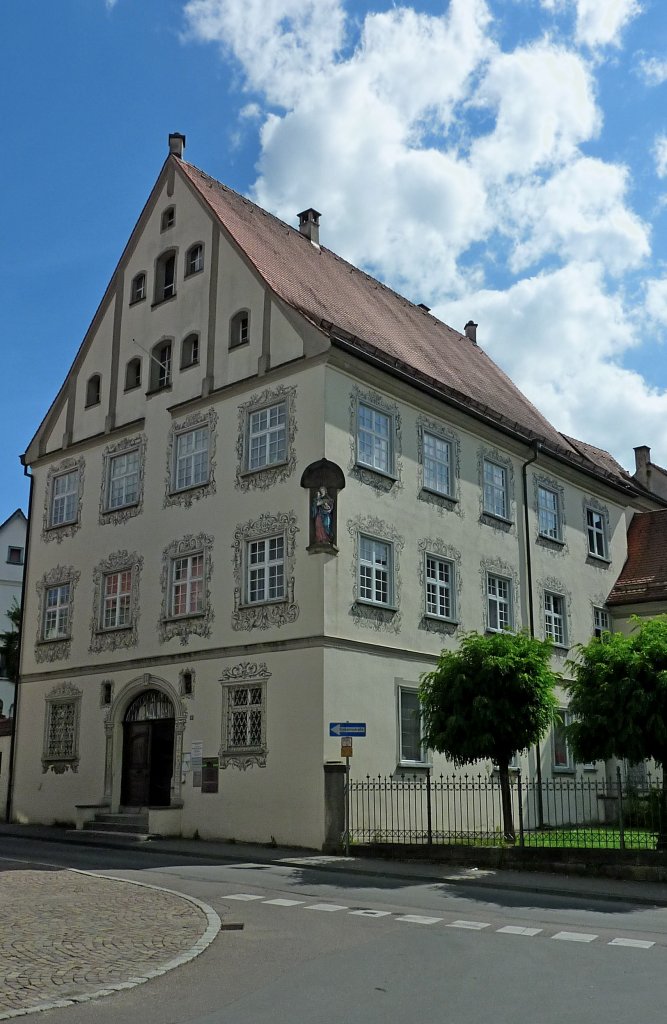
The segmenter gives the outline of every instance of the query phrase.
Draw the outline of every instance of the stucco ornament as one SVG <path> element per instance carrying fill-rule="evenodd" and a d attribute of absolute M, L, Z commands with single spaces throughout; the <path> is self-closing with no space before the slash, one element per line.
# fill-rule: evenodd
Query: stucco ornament
<path fill-rule="evenodd" d="M 79 530 L 81 525 L 85 464 L 83 456 L 69 457 L 52 466 L 48 471 L 46 484 L 43 514 L 43 527 L 41 533 L 42 540 L 46 543 L 56 540 L 59 545 L 64 539 L 71 537 Z M 76 512 L 75 517 L 60 525 L 52 525 L 52 516 L 53 490 L 56 478 L 75 471 L 77 472 L 77 491 L 75 497 Z"/>
<path fill-rule="evenodd" d="M 347 530 L 353 542 L 353 556 L 350 570 L 353 577 L 353 603 L 350 609 L 350 614 L 356 626 L 371 628 L 376 631 L 400 633 L 402 619 L 400 608 L 402 581 L 400 570 L 400 554 L 404 547 L 404 539 L 398 532 L 393 525 L 375 516 L 358 516 L 347 521 Z M 392 597 L 391 606 L 387 607 L 378 604 L 368 603 L 359 598 L 359 540 L 361 534 L 391 545 L 392 561 L 391 593 Z"/>
<path fill-rule="evenodd" d="M 355 385 L 351 393 L 349 410 L 350 420 L 350 460 L 348 470 L 349 476 L 371 487 L 378 493 L 387 493 L 396 496 L 403 486 L 402 479 L 402 435 L 401 416 L 398 404 L 374 391 L 362 389 Z M 359 405 L 365 405 L 389 417 L 390 423 L 390 463 L 387 473 L 359 462 L 358 442 L 359 428 Z"/>
<path fill-rule="evenodd" d="M 267 683 L 271 675 L 265 663 L 241 662 L 223 670 L 220 679 L 222 687 L 222 730 L 219 760 L 220 768 L 235 767 L 244 771 L 253 766 L 266 767 L 268 752 L 266 742 L 266 701 Z"/>
<path fill-rule="evenodd" d="M 488 601 L 487 578 L 489 574 L 508 579 L 510 584 L 512 630 L 517 630 L 521 628 L 520 616 L 521 612 L 519 582 L 519 572 L 515 567 L 498 557 L 484 558 L 480 564 L 480 587 L 482 595 L 484 614 L 484 628 L 489 629 L 489 612 Z"/>
<path fill-rule="evenodd" d="M 95 653 L 136 646 L 138 639 L 138 623 L 140 612 L 139 592 L 141 572 L 144 560 L 138 553 L 122 550 L 113 554 L 96 565 L 93 571 L 94 596 L 93 601 L 93 610 L 90 622 L 91 636 L 89 651 Z M 105 628 L 103 624 L 103 602 L 104 580 L 108 574 L 131 571 L 130 610 L 130 621 L 125 627 Z"/>
<path fill-rule="evenodd" d="M 439 538 L 423 538 L 418 543 L 418 573 L 421 595 L 421 616 L 418 627 L 424 631 L 442 636 L 450 636 L 456 633 L 457 629 L 462 629 L 461 612 L 462 574 L 461 569 L 462 559 L 460 551 L 451 545 L 445 543 Z M 425 561 L 428 554 L 447 560 L 452 564 L 454 572 L 454 617 L 450 620 L 440 619 L 428 614 L 426 598 L 426 568 Z"/>
<path fill-rule="evenodd" d="M 445 512 L 451 512 L 462 518 L 466 517 L 460 502 L 460 461 L 461 443 L 459 435 L 443 424 L 422 415 L 417 418 L 417 498 L 435 507 L 443 516 Z M 449 469 L 450 473 L 450 493 L 446 495 L 428 488 L 425 483 L 424 462 L 424 433 L 430 434 L 448 443 L 451 456 Z"/>
<path fill-rule="evenodd" d="M 516 535 L 516 508 L 514 470 L 512 458 L 493 447 L 480 446 L 477 451 L 478 476 L 479 484 L 479 522 L 487 525 L 499 532 Z M 487 461 L 501 467 L 505 470 L 506 484 L 506 504 L 505 517 L 500 517 L 485 508 L 485 494 L 484 465 Z"/>
<path fill-rule="evenodd" d="M 102 484 L 100 493 L 99 512 L 99 525 L 119 525 L 142 513 L 144 501 L 144 483 L 146 456 L 146 437 L 142 433 L 130 438 L 126 438 L 105 447 L 103 454 Z M 108 509 L 108 492 L 109 484 L 110 464 L 115 457 L 124 455 L 136 450 L 138 457 L 138 481 L 137 502 L 114 509 Z"/>
<path fill-rule="evenodd" d="M 165 497 L 162 507 L 179 506 L 189 509 L 194 502 L 208 495 L 216 493 L 215 473 L 216 431 L 218 416 L 212 407 L 207 413 L 193 412 L 182 420 L 174 422 L 169 432 L 166 461 Z M 205 482 L 194 486 L 177 490 L 175 486 L 176 470 L 176 446 L 178 436 L 199 428 L 208 428 L 208 476 Z"/>
<path fill-rule="evenodd" d="M 544 474 L 533 474 L 534 506 L 536 521 L 536 531 L 535 542 L 555 558 L 559 558 L 568 553 L 569 549 L 566 540 L 566 517 L 565 488 L 557 479 Z M 556 495 L 559 535 L 555 538 L 540 532 L 540 515 L 539 494 L 540 488 L 550 491 Z"/>
<path fill-rule="evenodd" d="M 299 614 L 299 607 L 295 600 L 295 580 L 294 576 L 295 560 L 295 538 L 299 530 L 294 511 L 284 513 L 265 513 L 255 520 L 250 520 L 237 526 L 234 535 L 233 551 L 234 607 L 232 615 L 232 628 L 237 631 L 278 627 L 295 622 Z M 284 536 L 284 598 L 258 603 L 249 603 L 247 599 L 247 548 L 249 541 Z"/>
<path fill-rule="evenodd" d="M 67 660 L 71 652 L 75 588 L 80 578 L 80 573 L 71 566 L 62 566 L 58 565 L 43 576 L 36 586 L 38 597 L 38 619 L 35 652 L 35 660 L 40 663 Z M 67 632 L 54 639 L 44 639 L 44 625 L 46 594 L 49 589 L 69 583 L 69 595 Z"/>
<path fill-rule="evenodd" d="M 236 481 L 235 487 L 241 491 L 258 490 L 265 490 L 277 483 L 287 480 L 296 468 L 296 451 L 295 440 L 297 431 L 296 406 L 297 386 L 280 385 L 265 390 L 252 396 L 248 401 L 238 406 L 238 431 L 236 449 L 237 458 Z M 278 463 L 265 465 L 255 469 L 249 468 L 249 435 L 251 414 L 276 405 L 285 403 L 285 459 Z"/>
<path fill-rule="evenodd" d="M 44 774 L 50 769 L 56 774 L 62 774 L 68 770 L 77 773 L 79 765 L 79 754 L 78 750 L 80 715 L 82 692 L 68 681 L 50 690 L 45 699 L 45 716 L 42 761 L 42 770 Z"/>
<path fill-rule="evenodd" d="M 181 645 L 187 645 L 192 634 L 202 637 L 210 636 L 214 615 L 211 603 L 210 587 L 213 565 L 212 561 L 213 537 L 204 533 L 188 535 L 171 543 L 163 550 L 160 582 L 162 597 L 162 612 L 157 624 L 158 638 L 162 644 L 175 637 L 179 638 Z M 203 552 L 204 560 L 203 591 L 203 606 L 200 612 L 173 617 L 171 610 L 172 568 L 175 559 Z"/>

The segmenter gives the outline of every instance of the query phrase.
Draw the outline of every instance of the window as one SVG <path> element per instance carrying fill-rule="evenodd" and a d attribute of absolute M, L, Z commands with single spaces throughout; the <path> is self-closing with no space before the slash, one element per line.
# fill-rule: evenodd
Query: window
<path fill-rule="evenodd" d="M 398 693 L 399 731 L 399 759 L 401 763 L 422 764 L 426 762 L 426 754 L 422 736 L 420 706 L 417 690 L 400 687 Z"/>
<path fill-rule="evenodd" d="M 140 470 L 138 449 L 133 449 L 109 458 L 106 511 L 110 511 L 136 504 L 139 499 L 139 474 Z"/>
<path fill-rule="evenodd" d="M 284 537 L 281 535 L 247 542 L 247 574 L 246 597 L 249 604 L 280 600 L 285 598 L 285 570 Z"/>
<path fill-rule="evenodd" d="M 151 392 L 171 386 L 172 359 L 172 345 L 170 341 L 158 343 L 153 349 L 151 355 L 151 365 L 150 369 L 151 387 Z"/>
<path fill-rule="evenodd" d="M 540 535 L 555 540 L 561 540 L 561 525 L 559 503 L 559 495 L 555 492 L 542 486 L 538 486 L 538 519 Z"/>
<path fill-rule="evenodd" d="M 78 747 L 81 691 L 67 682 L 47 693 L 45 701 L 45 716 L 44 739 L 42 757 L 42 766 L 44 773 L 50 769 L 59 774 L 69 769 L 77 771 L 79 763 Z"/>
<path fill-rule="evenodd" d="M 359 541 L 359 600 L 386 606 L 391 606 L 393 598 L 392 575 L 392 551 L 391 544 L 360 534 Z"/>
<path fill-rule="evenodd" d="M 113 697 L 113 682 L 109 680 L 106 680 L 101 683 L 100 692 L 100 705 L 102 707 L 111 705 Z"/>
<path fill-rule="evenodd" d="M 194 681 L 193 672 L 189 670 L 183 670 L 180 674 L 180 692 L 182 696 L 192 696 L 194 691 Z"/>
<path fill-rule="evenodd" d="M 176 435 L 174 471 L 174 490 L 180 490 L 206 483 L 209 477 L 209 427 L 199 427 L 195 429 Z"/>
<path fill-rule="evenodd" d="M 262 727 L 263 709 L 262 688 L 253 686 L 240 686 L 230 688 L 228 699 L 228 744 L 230 748 L 260 748 L 262 744 Z"/>
<path fill-rule="evenodd" d="M 508 519 L 507 480 L 507 472 L 506 468 L 488 460 L 484 459 L 483 464 L 483 508 L 484 512 L 504 519 Z"/>
<path fill-rule="evenodd" d="M 390 475 L 393 470 L 392 419 L 390 415 L 363 403 L 359 403 L 357 413 L 357 461 L 362 464 L 382 473 Z"/>
<path fill-rule="evenodd" d="M 589 507 L 586 510 L 586 517 L 588 548 L 589 554 L 602 558 L 607 558 L 607 550 L 605 520 L 604 515 L 600 512 L 593 508 Z"/>
<path fill-rule="evenodd" d="M 610 631 L 609 616 L 607 611 L 598 607 L 593 608 L 594 614 L 594 636 L 602 639 L 603 633 Z"/>
<path fill-rule="evenodd" d="M 424 487 L 439 494 L 451 495 L 451 443 L 435 435 L 424 432 L 423 437 L 423 459 Z"/>
<path fill-rule="evenodd" d="M 487 594 L 488 630 L 498 631 L 512 628 L 512 616 L 511 593 L 510 587 L 511 581 L 507 578 L 487 573 Z"/>
<path fill-rule="evenodd" d="M 447 560 L 426 553 L 425 561 L 426 611 L 427 615 L 449 620 L 454 619 L 454 564 Z"/>
<path fill-rule="evenodd" d="M 42 634 L 42 640 L 54 640 L 69 636 L 70 626 L 71 583 L 65 582 L 59 585 L 46 588 L 44 599 L 44 612 Z"/>
<path fill-rule="evenodd" d="M 94 406 L 100 403 L 101 393 L 101 378 L 99 374 L 93 374 L 87 382 L 86 393 L 86 407 Z"/>
<path fill-rule="evenodd" d="M 203 246 L 200 244 L 196 244 L 189 249 L 186 256 L 186 260 L 185 273 L 187 277 L 203 270 Z"/>
<path fill-rule="evenodd" d="M 250 412 L 248 420 L 248 469 L 252 471 L 284 462 L 287 456 L 287 409 L 285 401 L 260 410 Z"/>
<path fill-rule="evenodd" d="M 49 527 L 56 527 L 77 521 L 78 510 L 79 473 L 77 469 L 54 477 L 52 483 L 49 523 Z"/>
<path fill-rule="evenodd" d="M 101 618 L 101 628 L 106 630 L 125 628 L 131 626 L 132 572 L 131 568 L 106 574 L 103 579 L 103 584 Z"/>
<path fill-rule="evenodd" d="M 8 546 L 7 562 L 10 564 L 21 565 L 23 564 L 23 555 L 24 549 L 21 547 Z"/>
<path fill-rule="evenodd" d="M 164 231 L 169 229 L 175 225 L 175 207 L 169 206 L 163 212 L 161 218 L 161 230 Z"/>
<path fill-rule="evenodd" d="M 174 558 L 171 564 L 169 615 L 172 617 L 201 614 L 204 610 L 204 553 L 201 551 L 196 553 Z"/>
<path fill-rule="evenodd" d="M 144 300 L 146 297 L 146 274 L 142 272 L 136 275 L 133 279 L 131 284 L 130 303 L 132 304 Z"/>
<path fill-rule="evenodd" d="M 249 312 L 246 310 L 241 310 L 234 315 L 230 321 L 230 336 L 229 345 L 230 349 L 238 347 L 245 344 L 249 341 Z"/>
<path fill-rule="evenodd" d="M 162 255 L 156 262 L 155 298 L 154 300 L 156 304 L 176 295 L 175 288 L 176 256 L 174 252 L 169 252 Z"/>
<path fill-rule="evenodd" d="M 570 713 L 565 709 L 560 709 L 558 712 L 562 721 L 554 723 L 553 732 L 553 763 L 555 769 L 568 770 L 573 770 L 574 764 L 570 748 L 567 739 L 566 730 L 571 721 Z"/>
<path fill-rule="evenodd" d="M 193 333 L 189 335 L 183 340 L 181 350 L 181 370 L 199 363 L 199 336 Z"/>
<path fill-rule="evenodd" d="M 125 382 L 125 390 L 128 391 L 141 386 L 141 359 L 135 357 L 128 362 L 126 367 Z"/>
<path fill-rule="evenodd" d="M 545 637 L 551 638 L 556 645 L 565 647 L 566 641 L 565 614 L 565 599 L 562 595 L 546 592 L 544 594 L 544 621 Z"/>

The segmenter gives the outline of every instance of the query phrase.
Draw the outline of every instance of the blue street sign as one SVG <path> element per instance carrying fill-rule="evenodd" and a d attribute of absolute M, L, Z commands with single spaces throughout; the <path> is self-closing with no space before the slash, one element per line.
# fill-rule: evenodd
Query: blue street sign
<path fill-rule="evenodd" d="M 332 722 L 330 725 L 330 736 L 334 737 L 351 736 L 366 736 L 366 723 Z"/>

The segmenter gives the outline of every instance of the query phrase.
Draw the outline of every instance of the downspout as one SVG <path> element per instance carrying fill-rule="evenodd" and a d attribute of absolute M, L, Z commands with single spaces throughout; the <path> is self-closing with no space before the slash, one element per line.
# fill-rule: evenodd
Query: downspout
<path fill-rule="evenodd" d="M 533 455 L 522 466 L 523 503 L 524 519 L 525 554 L 527 582 L 527 596 L 529 631 L 531 637 L 535 637 L 535 622 L 533 602 L 532 560 L 530 535 L 527 472 L 527 468 L 536 461 L 542 446 L 540 441 L 533 440 Z M 535 746 L 537 786 L 537 801 L 538 827 L 542 827 L 544 820 L 540 745 L 538 740 Z"/>
<path fill-rule="evenodd" d="M 28 471 L 28 467 L 24 464 L 23 469 L 30 482 L 26 539 L 24 555 L 24 570 L 20 604 L 21 620 L 18 649 L 18 670 L 14 692 L 14 710 L 13 725 L 10 742 L 8 787 L 5 814 L 6 824 L 11 822 L 16 750 L 20 696 L 21 663 L 25 623 L 24 614 L 27 589 L 27 575 L 29 559 L 33 504 L 34 478 Z"/>

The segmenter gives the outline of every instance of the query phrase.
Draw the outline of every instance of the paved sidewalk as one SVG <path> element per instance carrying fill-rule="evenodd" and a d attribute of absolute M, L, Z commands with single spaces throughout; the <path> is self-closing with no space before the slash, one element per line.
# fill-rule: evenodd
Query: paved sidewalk
<path fill-rule="evenodd" d="M 27 869 L 23 861 L 0 860 L 0 1020 L 71 1002 L 82 1001 L 141 983 L 189 959 L 206 946 L 218 931 L 219 921 L 202 904 L 163 890 L 67 869 L 59 870 L 46 865 Z"/>

